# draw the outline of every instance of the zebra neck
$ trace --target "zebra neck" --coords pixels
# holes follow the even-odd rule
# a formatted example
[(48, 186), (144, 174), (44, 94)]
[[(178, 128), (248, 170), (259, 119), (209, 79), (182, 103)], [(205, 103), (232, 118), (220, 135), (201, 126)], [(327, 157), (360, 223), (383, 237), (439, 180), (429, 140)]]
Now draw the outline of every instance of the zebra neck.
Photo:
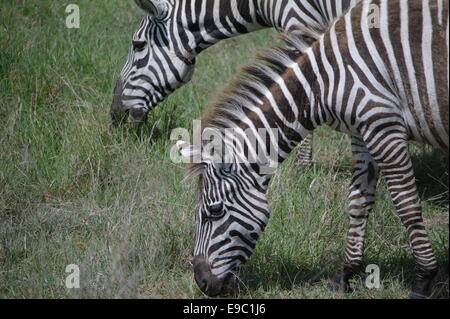
[[(312, 131), (321, 125), (329, 122), (330, 115), (328, 109), (324, 105), (320, 97), (322, 88), (317, 81), (317, 78), (311, 66), (308, 54), (303, 55), (287, 64), (285, 70), (280, 70), (278, 76), (268, 70), (261, 78), (266, 78), (266, 91), (262, 86), (260, 92), (264, 92), (260, 99), (262, 102), (259, 107), (251, 107), (247, 101), (244, 106), (250, 110), (247, 114), (247, 118), (252, 120), (253, 127), (264, 128), (267, 130), (275, 130), (271, 137), (270, 143), (265, 143), (268, 145), (276, 144), (278, 158), (276, 163), (280, 164), (285, 160), (296, 146), (309, 136)], [(262, 111), (262, 115), (256, 116), (250, 113), (258, 113)], [(266, 156), (274, 158), (265, 147), (267, 151)], [(267, 75), (272, 75), (272, 80), (268, 80)]]
[[(290, 0), (248, 0), (244, 1), (240, 0), (192, 0), (189, 5), (191, 9), (189, 12), (196, 13), (191, 16), (187, 15), (184, 25), (184, 30), (191, 30), (192, 34), (189, 36), (192, 43), (193, 52), (197, 54), (211, 46), (222, 40), (266, 28), (273, 27), (279, 30), (284, 30), (286, 27), (280, 17), (285, 16), (284, 11), (289, 10), (290, 5), (281, 6), (280, 3), (285, 2), (289, 4)], [(187, 8), (180, 8), (181, 11)]]
[(303, 30), (298, 32), (299, 28), (321, 30), (329, 26), (336, 19), (361, 0), (244, 0), (189, 0), (179, 2), (179, 16), (184, 16), (183, 20), (184, 30), (190, 30), (183, 36), (183, 30), (178, 30), (182, 36), (190, 43), (190, 52), (197, 54), (220, 41), (229, 38), (265, 28), (272, 27), (280, 32), (287, 31), (296, 31), (303, 36)]

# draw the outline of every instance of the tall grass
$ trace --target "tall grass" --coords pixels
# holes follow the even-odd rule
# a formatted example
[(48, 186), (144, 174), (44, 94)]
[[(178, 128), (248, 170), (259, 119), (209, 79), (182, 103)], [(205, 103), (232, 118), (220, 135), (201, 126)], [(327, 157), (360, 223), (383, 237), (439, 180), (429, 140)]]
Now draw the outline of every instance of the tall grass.
[[(65, 28), (65, 8), (70, 1), (41, 0), (37, 3), (21, 0), (1, 2), (0, 19), (0, 298), (169, 297), (203, 297), (193, 281), (191, 259), (194, 241), (195, 181), (181, 182), (185, 167), (171, 163), (168, 153), (173, 144), (168, 138), (171, 128), (190, 127), (233, 74), (263, 48), (275, 43), (272, 30), (268, 30), (225, 41), (201, 54), (192, 82), (179, 90), (153, 112), (141, 134), (121, 128), (109, 130), (108, 115), (114, 82), (125, 59), (132, 33), (139, 23), (142, 14), (129, 1), (113, 0), (77, 1), (81, 11), (81, 29)], [(244, 285), (240, 297), (325, 298), (401, 298), (407, 296), (414, 266), (404, 229), (395, 214), (385, 187), (381, 184), (376, 209), (370, 219), (367, 243), (367, 262), (381, 266), (382, 289), (370, 290), (364, 287), (363, 280), (355, 280), (355, 292), (348, 295), (333, 294), (326, 289), (326, 279), (341, 263), (348, 219), (345, 212), (347, 187), (351, 173), (348, 138), (323, 127), (317, 133), (315, 142), (316, 164), (309, 170), (298, 170), (291, 159), (282, 165), (270, 188), (272, 215), (270, 223), (242, 274)], [(427, 148), (412, 146), (429, 232), (442, 268), (435, 289), (435, 297), (448, 297), (448, 167), (444, 155)], [(65, 288), (66, 268), (70, 264), (80, 265), (81, 289)]]

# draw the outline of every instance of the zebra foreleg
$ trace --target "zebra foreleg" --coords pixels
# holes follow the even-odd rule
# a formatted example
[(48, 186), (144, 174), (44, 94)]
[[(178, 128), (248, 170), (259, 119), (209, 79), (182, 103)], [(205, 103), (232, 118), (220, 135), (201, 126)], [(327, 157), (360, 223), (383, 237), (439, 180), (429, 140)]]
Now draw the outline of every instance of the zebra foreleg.
[[(408, 151), (406, 139), (397, 138), (389, 140), (390, 142), (377, 150), (370, 150), (386, 180), (387, 186), (395, 206), (396, 211), (407, 231), (409, 242), (415, 258), (416, 266), (416, 273), (410, 297), (414, 299), (421, 298), (428, 298), (431, 294), (431, 283), (437, 273), (438, 267), (428, 235), (423, 221), (421, 205), (415, 180), (411, 159)], [(377, 145), (380, 143), (372, 143), (372, 145)]]
[(312, 166), (313, 162), (313, 134), (311, 131), (311, 133), (307, 135), (305, 139), (300, 143), (297, 149), (297, 152), (295, 164), (300, 167), (308, 167)]
[(356, 138), (352, 138), (353, 171), (353, 175), (348, 198), (348, 210), (350, 217), (350, 224), (348, 233), (343, 267), (333, 276), (329, 283), (330, 288), (335, 291), (350, 292), (349, 280), (360, 271), (363, 263), (363, 258), (364, 238), (368, 217), (373, 208), (375, 198), (375, 194), (379, 173), (378, 167), (373, 158), (367, 149), (364, 142)]

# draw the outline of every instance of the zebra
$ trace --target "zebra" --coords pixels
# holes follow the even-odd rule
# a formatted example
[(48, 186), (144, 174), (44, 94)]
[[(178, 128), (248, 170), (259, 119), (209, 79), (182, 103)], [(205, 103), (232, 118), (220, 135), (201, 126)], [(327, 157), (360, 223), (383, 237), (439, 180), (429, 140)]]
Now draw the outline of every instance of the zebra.
[[(425, 298), (431, 296), (431, 283), (437, 271), (437, 263), (422, 217), (421, 206), (407, 144), (409, 140), (416, 140), (449, 152), (448, 62), (449, 25), (447, 0), (364, 0), (336, 22), (310, 48), (293, 36), (286, 38), (288, 45), (298, 47), (297, 53), (282, 47), (276, 47), (259, 57), (258, 62), (244, 68), (244, 73), (236, 80), (202, 121), (202, 133), (216, 132), (222, 139), (225, 157), (214, 158), (206, 140), (194, 145), (179, 139), (176, 144), (181, 156), (191, 163), (188, 175), (199, 176), (199, 196), (196, 217), (196, 239), (193, 263), (195, 281), (203, 292), (210, 296), (226, 293), (236, 288), (238, 271), (254, 250), (258, 238), (269, 220), (269, 208), (266, 193), (274, 171), (261, 169), (273, 167), (282, 162), (299, 142), (320, 125), (325, 125), (351, 136), (352, 155), (354, 164), (348, 198), (349, 227), (343, 265), (329, 281), (330, 288), (348, 291), (350, 278), (360, 271), (363, 261), (363, 248), (367, 219), (374, 205), (376, 187), (380, 172), (384, 176), (398, 215), (406, 228), (416, 265), (416, 274), (411, 290), (410, 298)], [(378, 8), (379, 26), (370, 28), (370, 8)], [(259, 133), (259, 129), (269, 130), (276, 127), (278, 135)], [(251, 157), (257, 147), (263, 152), (254, 161)], [(269, 154), (269, 146), (276, 150), (276, 157)], [(234, 137), (228, 137), (227, 129), (235, 132)]]
[[(315, 38), (310, 37), (298, 27), (315, 29), (331, 21), (356, 4), (360, 0), (135, 0), (136, 4), (148, 14), (142, 21), (134, 35), (127, 59), (115, 86), (113, 102), (110, 111), (110, 123), (117, 124), (125, 120), (137, 126), (146, 121), (148, 112), (173, 92), (191, 80), (195, 68), (196, 58), (199, 53), (221, 40), (272, 26), (281, 33), (294, 31), (298, 36), (302, 36), (311, 44)], [(297, 163), (301, 166), (309, 166), (312, 162), (312, 135), (302, 142), (297, 158)]]

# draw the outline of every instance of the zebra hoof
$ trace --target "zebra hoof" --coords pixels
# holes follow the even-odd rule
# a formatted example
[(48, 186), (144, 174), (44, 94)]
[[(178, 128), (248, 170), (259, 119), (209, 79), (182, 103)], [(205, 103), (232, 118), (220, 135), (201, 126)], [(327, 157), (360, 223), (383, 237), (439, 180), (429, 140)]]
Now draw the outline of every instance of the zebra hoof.
[(348, 281), (344, 279), (344, 277), (340, 271), (328, 280), (328, 287), (330, 291), (334, 292), (345, 293), (349, 293), (353, 292), (353, 290), (350, 286), (349, 282)]
[(328, 283), (328, 287), (330, 291), (337, 293), (344, 293), (342, 294), (348, 293), (352, 293), (353, 291), (353, 290), (348, 283), (338, 283), (332, 280), (329, 280)]
[(341, 285), (338, 283), (334, 281), (330, 280), (328, 282), (328, 289), (333, 292), (340, 292), (341, 290)]
[(303, 160), (297, 160), (295, 163), (295, 165), (299, 168), (304, 169), (308, 169), (312, 167), (313, 166), (313, 162), (310, 160), (307, 161)]
[(412, 292), (409, 297), (409, 299), (428, 299), (428, 297), (424, 295), (417, 293)]

